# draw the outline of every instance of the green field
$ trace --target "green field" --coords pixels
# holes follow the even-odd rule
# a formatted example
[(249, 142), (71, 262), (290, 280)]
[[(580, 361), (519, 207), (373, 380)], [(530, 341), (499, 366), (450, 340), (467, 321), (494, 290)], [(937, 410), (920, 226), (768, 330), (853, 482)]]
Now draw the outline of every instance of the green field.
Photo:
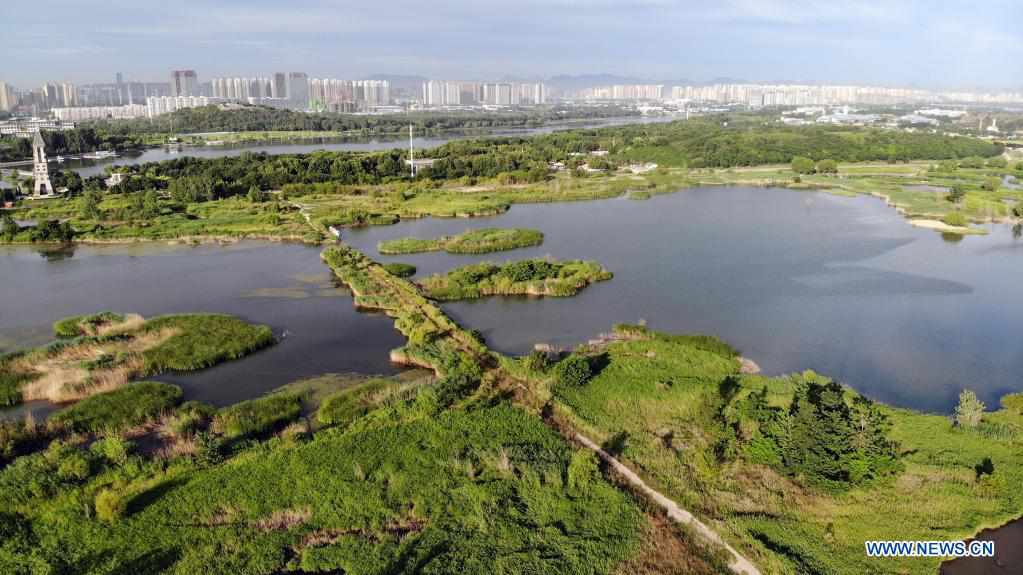
[(378, 251), (382, 254), (403, 254), (439, 251), (455, 254), (482, 254), (540, 245), (543, 241), (543, 233), (537, 230), (525, 229), (511, 229), (486, 228), (482, 229), (469, 230), (461, 234), (433, 239), (401, 238), (379, 242)]
[(529, 259), (499, 264), (485, 262), (457, 267), (442, 275), (433, 275), (420, 281), (420, 285), (430, 297), (440, 300), (449, 300), (471, 299), (494, 295), (519, 295), (564, 297), (574, 295), (592, 283), (611, 279), (614, 275), (595, 262), (577, 260), (569, 261), (558, 261), (539, 259)]

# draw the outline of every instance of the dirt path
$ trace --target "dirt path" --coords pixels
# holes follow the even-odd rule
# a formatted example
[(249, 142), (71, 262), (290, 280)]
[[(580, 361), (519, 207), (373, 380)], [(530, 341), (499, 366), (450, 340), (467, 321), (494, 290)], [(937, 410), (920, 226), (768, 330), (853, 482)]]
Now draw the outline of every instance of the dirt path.
[(760, 571), (748, 560), (726, 542), (712, 529), (698, 519), (694, 515), (678, 506), (674, 501), (647, 485), (636, 473), (605, 451), (594, 442), (585, 436), (575, 433), (575, 439), (584, 446), (593, 451), (627, 481), (665, 511), (671, 519), (692, 529), (702, 537), (713, 544), (719, 545), (728, 551), (732, 557), (729, 566), (735, 575), (761, 575)]

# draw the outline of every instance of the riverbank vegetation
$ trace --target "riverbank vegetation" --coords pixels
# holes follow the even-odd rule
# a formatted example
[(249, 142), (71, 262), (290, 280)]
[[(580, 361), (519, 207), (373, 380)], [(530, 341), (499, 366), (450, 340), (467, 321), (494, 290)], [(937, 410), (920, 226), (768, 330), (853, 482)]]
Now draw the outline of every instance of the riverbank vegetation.
[(684, 338), (632, 329), (601, 345), (579, 349), (572, 357), (585, 357), (595, 369), (582, 385), (562, 382), (555, 369), (532, 372), (551, 396), (557, 419), (597, 439), (684, 507), (690, 508), (738, 541), (765, 573), (935, 573), (938, 559), (867, 559), (862, 541), (892, 539), (965, 539), (981, 528), (998, 525), (1017, 517), (1023, 500), (1011, 486), (1023, 479), (1023, 415), (1009, 409), (981, 414), (977, 427), (956, 426), (949, 418), (876, 404), (813, 372), (773, 378), (740, 373), (734, 352), (702, 346)]
[(74, 401), (123, 386), (133, 379), (150, 376), (169, 371), (188, 371), (202, 369), (224, 361), (235, 359), (272, 344), (274, 339), (269, 327), (249, 324), (235, 317), (216, 314), (185, 314), (161, 316), (146, 320), (135, 314), (124, 315), (105, 312), (69, 318), (56, 322), (54, 328), (59, 340), (41, 348), (12, 354), (0, 360), (0, 397), (7, 406), (26, 400), (43, 399), (55, 402)]
[(454, 236), (446, 236), (434, 239), (402, 238), (384, 241), (378, 244), (378, 251), (382, 254), (392, 255), (439, 251), (455, 254), (482, 254), (535, 246), (542, 244), (544, 236), (539, 230), (520, 228), (509, 229), (491, 228), (469, 230)]
[(442, 275), (433, 275), (419, 282), (425, 293), (434, 299), (447, 300), (471, 299), (494, 295), (519, 295), (564, 297), (574, 295), (592, 283), (611, 279), (614, 275), (595, 262), (575, 260), (561, 262), (543, 259), (530, 259), (498, 264), (486, 262), (458, 267)]
[[(434, 163), (423, 167), (415, 181), (408, 181), (405, 150), (268, 155), (259, 152), (213, 158), (183, 157), (167, 161), (117, 167), (123, 181), (107, 190), (99, 176), (73, 182), (81, 197), (19, 205), (18, 219), (67, 224), (79, 241), (109, 241), (137, 239), (272, 238), (318, 241), (329, 237), (328, 227), (390, 224), (407, 218), (499, 215), (515, 203), (564, 201), (617, 197), (633, 192), (638, 199), (706, 183), (754, 183), (882, 195), (909, 212), (941, 218), (948, 211), (959, 210), (971, 221), (991, 217), (1013, 218), (1012, 204), (1023, 193), (1011, 185), (997, 184), (992, 178), (1009, 176), (1013, 167), (995, 162), (1002, 150), (997, 144), (972, 138), (834, 126), (786, 127), (736, 115), (723, 127), (720, 118), (560, 132), (529, 137), (453, 141), (424, 152)], [(942, 186), (950, 180), (965, 188), (963, 200), (954, 203), (914, 187), (918, 184)], [(788, 168), (752, 169), (761, 164), (787, 165), (795, 158), (805, 158), (812, 167), (795, 182)], [(3, 240), (28, 243), (32, 236), (26, 230)], [(906, 162), (923, 159), (935, 169), (908, 168)], [(846, 162), (884, 162), (875, 168)]]
[(285, 132), (332, 133), (349, 136), (374, 136), (406, 133), (411, 122), (418, 135), (432, 135), (454, 130), (481, 130), (497, 128), (518, 128), (537, 127), (567, 120), (595, 120), (639, 115), (636, 110), (618, 106), (596, 107), (570, 107), (552, 106), (519, 111), (497, 112), (417, 112), (409, 114), (380, 115), (376, 114), (310, 113), (257, 106), (240, 106), (224, 107), (213, 105), (179, 110), (150, 119), (128, 120), (109, 120), (90, 122), (89, 126), (102, 133), (134, 136), (158, 134), (169, 136), (208, 133), (210, 139), (223, 139), (217, 132)]

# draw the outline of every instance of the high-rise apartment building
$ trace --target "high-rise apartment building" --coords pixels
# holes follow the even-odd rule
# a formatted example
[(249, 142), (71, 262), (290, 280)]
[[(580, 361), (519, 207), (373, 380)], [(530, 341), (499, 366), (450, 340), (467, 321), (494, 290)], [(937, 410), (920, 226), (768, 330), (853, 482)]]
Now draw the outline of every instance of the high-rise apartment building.
[(176, 70), (171, 72), (170, 95), (173, 97), (181, 97), (198, 96), (200, 92), (198, 77), (194, 70)]
[(308, 110), (310, 103), (310, 85), (308, 75), (301, 72), (291, 72), (288, 76), (288, 88), (287, 93), (290, 108), (296, 110)]
[(270, 97), (276, 99), (283, 99), (287, 98), (287, 75), (281, 71), (273, 74), (272, 78), (271, 91)]
[(4, 82), (0, 82), (0, 111), (9, 111), (14, 108), (13, 94), (8, 85)]

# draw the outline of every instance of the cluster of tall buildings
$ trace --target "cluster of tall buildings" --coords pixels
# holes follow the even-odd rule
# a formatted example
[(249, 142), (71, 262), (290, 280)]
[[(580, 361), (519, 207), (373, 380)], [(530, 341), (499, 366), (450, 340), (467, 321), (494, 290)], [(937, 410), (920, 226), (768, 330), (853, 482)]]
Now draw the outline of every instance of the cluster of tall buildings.
[(585, 100), (614, 100), (635, 101), (672, 99), (725, 104), (741, 104), (754, 107), (769, 106), (866, 105), (914, 104), (932, 102), (990, 104), (1023, 103), (1023, 93), (1010, 93), (939, 92), (915, 89), (862, 86), (825, 85), (763, 84), (736, 83), (732, 84), (669, 86), (661, 84), (633, 84), (593, 87), (576, 92), (572, 97)]
[(271, 76), (251, 77), (224, 77), (212, 79), (210, 83), (210, 96), (222, 100), (298, 110), (305, 110), (309, 108), (309, 93), (310, 83), (307, 74), (300, 72), (278, 72)]
[(543, 83), (501, 83), (431, 80), (423, 84), (422, 103), (427, 106), (474, 106), (485, 105), (500, 106), (541, 105), (547, 102), (547, 93)]
[(391, 92), (390, 83), (385, 80), (344, 80), (338, 79), (318, 78), (310, 81), (309, 90), (310, 108), (319, 111), (349, 112), (366, 111), (378, 107), (388, 105), (391, 101)]

